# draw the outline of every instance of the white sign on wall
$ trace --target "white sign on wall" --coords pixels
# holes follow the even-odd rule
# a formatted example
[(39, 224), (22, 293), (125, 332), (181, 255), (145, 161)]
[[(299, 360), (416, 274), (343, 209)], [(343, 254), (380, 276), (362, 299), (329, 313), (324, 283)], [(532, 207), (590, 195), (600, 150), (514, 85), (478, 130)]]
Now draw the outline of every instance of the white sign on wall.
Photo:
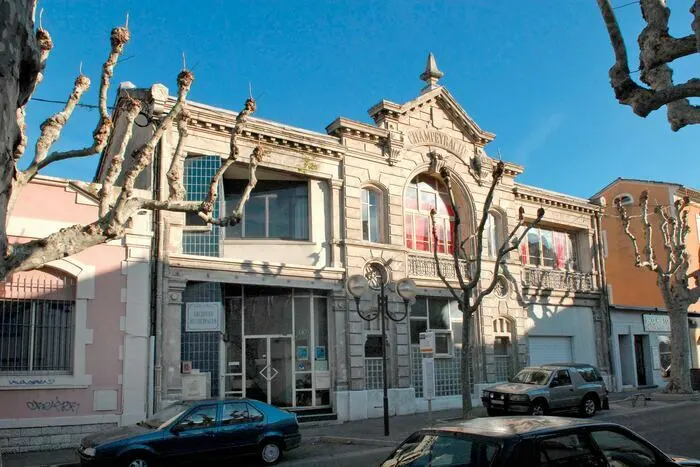
[(419, 333), (419, 337), (420, 353), (433, 353), (435, 348), (435, 333), (432, 331), (428, 331)]
[(668, 315), (661, 315), (643, 314), (643, 320), (644, 330), (648, 332), (670, 332), (670, 320)]
[(426, 357), (422, 359), (423, 379), (423, 398), (428, 399), (435, 399), (435, 371), (434, 358), (430, 357)]
[(186, 332), (194, 332), (217, 331), (221, 331), (222, 313), (222, 307), (220, 302), (193, 302), (186, 304)]

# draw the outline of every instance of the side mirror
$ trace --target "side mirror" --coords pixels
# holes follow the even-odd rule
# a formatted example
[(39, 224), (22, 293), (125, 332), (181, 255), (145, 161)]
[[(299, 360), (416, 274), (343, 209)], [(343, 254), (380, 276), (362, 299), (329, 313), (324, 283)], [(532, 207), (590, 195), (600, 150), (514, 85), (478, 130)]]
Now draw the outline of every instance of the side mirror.
[(559, 386), (559, 381), (555, 379), (550, 382), (549, 387), (551, 387), (551, 388)]
[(184, 426), (179, 424), (174, 426), (173, 426), (170, 431), (174, 434), (177, 435), (184, 431)]

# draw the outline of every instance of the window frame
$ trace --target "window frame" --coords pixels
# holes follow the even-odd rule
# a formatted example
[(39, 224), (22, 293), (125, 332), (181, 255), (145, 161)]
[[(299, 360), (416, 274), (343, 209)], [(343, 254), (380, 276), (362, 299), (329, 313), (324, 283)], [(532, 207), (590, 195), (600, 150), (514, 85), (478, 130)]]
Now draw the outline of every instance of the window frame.
[[(385, 230), (386, 220), (384, 204), (384, 191), (373, 185), (366, 185), (361, 188), (360, 201), (361, 208), (360, 213), (360, 218), (362, 225), (362, 240), (371, 243), (386, 243), (386, 237)], [(372, 229), (373, 227), (371, 211), (372, 206), (376, 207), (375, 212), (376, 218), (373, 222), (376, 224), (377, 238), (372, 240)], [(367, 206), (368, 219), (367, 238), (365, 238), (364, 223), (365, 206)], [(376, 195), (376, 205), (371, 204), (370, 194)], [(367, 200), (364, 199), (365, 193), (367, 193)]]
[[(293, 238), (269, 236), (270, 228), (270, 198), (278, 196), (278, 193), (270, 193), (268, 194), (256, 193), (254, 189), (249, 199), (246, 203), (243, 210), (240, 223), (239, 222), (241, 236), (233, 236), (228, 233), (228, 228), (223, 228), (222, 240), (226, 242), (264, 242), (307, 243), (313, 242), (312, 221), (311, 179), (296, 179), (292, 180), (284, 179), (265, 179), (260, 181), (285, 182), (298, 182), (300, 187), (304, 185), (306, 192), (306, 238)], [(265, 201), (264, 224), (265, 236), (249, 237), (245, 237), (246, 223), (246, 212), (250, 202), (254, 197), (259, 198), (264, 197)], [(221, 210), (228, 215), (233, 212), (233, 208), (238, 204), (238, 200), (230, 205), (223, 181), (220, 185)], [(243, 180), (241, 179), (229, 178), (225, 180)], [(229, 197), (233, 194), (228, 193)]]
[[(577, 233), (570, 231), (537, 227), (531, 229), (519, 245), (522, 266), (559, 271), (570, 271), (579, 272), (579, 261)], [(565, 256), (565, 264), (563, 268), (558, 267), (554, 234), (563, 234), (567, 237)], [(554, 264), (550, 266), (544, 264), (544, 251), (542, 237), (542, 232), (551, 234), (552, 242), (552, 249), (554, 252)], [(539, 260), (538, 264), (534, 264), (531, 260), (529, 237), (533, 233), (538, 234), (538, 256)], [(525, 262), (522, 261), (525, 257)]]
[[(415, 176), (408, 184), (403, 197), (404, 219), (404, 246), (409, 250), (424, 253), (434, 253), (434, 248), (442, 246), (443, 251), (438, 251), (438, 255), (452, 256), (454, 248), (453, 242), (455, 213), (449, 213), (452, 208), (442, 195), (450, 199), (447, 189), (440, 180), (424, 173)], [(438, 200), (442, 198), (446, 213), (442, 213), (436, 208), (435, 220), (442, 222), (436, 226), (442, 229), (445, 239), (442, 243), (438, 240), (438, 245), (434, 245), (430, 212), (421, 208), (421, 193), (435, 196), (435, 206), (439, 207)], [(428, 223), (428, 241), (426, 250), (417, 248), (416, 223), (417, 218), (426, 218)], [(411, 189), (416, 191), (416, 208), (408, 207), (408, 194)], [(428, 184), (433, 190), (426, 190), (421, 187), (421, 182)], [(410, 236), (412, 245), (409, 246), (409, 227), (411, 231)]]
[[(5, 370), (0, 367), (0, 375), (50, 376), (51, 375), (72, 375), (74, 368), (74, 360), (73, 356), (75, 344), (75, 300), (31, 299), (0, 299), (0, 303), (6, 302), (12, 304), (22, 303), (29, 304), (29, 325), (28, 338), (26, 344), (28, 349), (27, 354), (27, 369), (9, 369)], [(69, 333), (70, 342), (67, 347), (70, 353), (66, 356), (67, 362), (67, 368), (63, 369), (35, 369), (35, 357), (37, 354), (37, 345), (42, 346), (42, 342), (38, 340), (39, 336), (36, 335), (38, 318), (37, 316), (39, 305), (50, 305), (56, 302), (65, 302), (63, 306), (70, 306), (70, 314), (69, 321), (65, 327), (65, 331)], [(5, 337), (3, 328), (0, 328), (0, 337)], [(14, 327), (23, 327), (26, 325), (20, 324), (15, 324)], [(4, 319), (1, 319), (2, 324), (7, 324)], [(20, 344), (24, 346), (24, 338)], [(12, 323), (8, 325), (12, 328)], [(26, 313), (26, 304), (24, 311)], [(3, 311), (0, 313), (4, 313), (4, 304)]]
[(489, 211), (487, 215), (487, 219), (484, 230), (486, 237), (486, 249), (488, 258), (496, 258), (501, 244), (499, 232), (500, 214), (494, 211)]
[(621, 193), (613, 197), (613, 207), (617, 207), (617, 199), (621, 200), (621, 205), (624, 206), (633, 205), (634, 203), (634, 196), (633, 196), (629, 193)]
[(639, 437), (633, 435), (635, 434), (624, 429), (620, 429), (616, 427), (602, 427), (600, 428), (593, 428), (588, 431), (588, 435), (596, 450), (604, 455), (607, 461), (608, 459), (604, 450), (595, 438), (593, 433), (600, 432), (608, 432), (613, 433), (627, 439), (644, 448), (651, 454), (654, 460), (650, 467), (657, 465), (660, 461), (664, 460), (659, 456), (657, 449)]
[(28, 375), (17, 372), (0, 374), (0, 393), (4, 390), (46, 390), (48, 386), (52, 389), (86, 389), (92, 384), (92, 375), (86, 373), (86, 368), (87, 345), (93, 343), (93, 330), (87, 326), (88, 307), (89, 301), (95, 298), (95, 266), (83, 263), (72, 256), (68, 259), (61, 259), (53, 261), (46, 266), (73, 281), (75, 285), (74, 296), (73, 339), (72, 370), (70, 374), (54, 375)]
[[(460, 321), (452, 318), (452, 307), (456, 306), (456, 302), (447, 298), (442, 297), (418, 296), (415, 300), (425, 300), (426, 308), (426, 316), (415, 316), (411, 313), (412, 307), (409, 311), (408, 323), (409, 327), (409, 345), (418, 345), (418, 343), (411, 342), (411, 322), (424, 321), (426, 331), (433, 331), (436, 338), (435, 351), (432, 355), (436, 358), (450, 358), (454, 357), (455, 347), (455, 342), (453, 328), (453, 321)], [(430, 302), (434, 300), (446, 300), (449, 307), (448, 311), (449, 315), (447, 319), (448, 328), (431, 328), (430, 323)], [(448, 353), (437, 352), (437, 341), (438, 335), (447, 337)]]

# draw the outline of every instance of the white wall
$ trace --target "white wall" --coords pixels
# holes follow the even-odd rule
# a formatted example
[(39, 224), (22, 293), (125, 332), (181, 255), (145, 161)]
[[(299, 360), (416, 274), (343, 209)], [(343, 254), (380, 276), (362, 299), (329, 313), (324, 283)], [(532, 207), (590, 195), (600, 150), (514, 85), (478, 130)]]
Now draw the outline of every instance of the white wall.
[(531, 305), (528, 310), (528, 317), (525, 330), (527, 336), (552, 336), (571, 337), (573, 358), (575, 362), (597, 365), (595, 332), (592, 309), (588, 307)]

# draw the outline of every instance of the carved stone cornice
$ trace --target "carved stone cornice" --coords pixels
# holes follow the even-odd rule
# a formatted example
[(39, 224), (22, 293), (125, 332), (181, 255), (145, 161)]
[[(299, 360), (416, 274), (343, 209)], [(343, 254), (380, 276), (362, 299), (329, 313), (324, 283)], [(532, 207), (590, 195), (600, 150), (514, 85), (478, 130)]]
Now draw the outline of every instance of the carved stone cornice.
[(584, 199), (577, 199), (573, 197), (519, 184), (512, 189), (516, 200), (521, 200), (545, 206), (550, 206), (567, 210), (589, 214), (593, 214), (597, 212), (601, 212), (605, 209)]

